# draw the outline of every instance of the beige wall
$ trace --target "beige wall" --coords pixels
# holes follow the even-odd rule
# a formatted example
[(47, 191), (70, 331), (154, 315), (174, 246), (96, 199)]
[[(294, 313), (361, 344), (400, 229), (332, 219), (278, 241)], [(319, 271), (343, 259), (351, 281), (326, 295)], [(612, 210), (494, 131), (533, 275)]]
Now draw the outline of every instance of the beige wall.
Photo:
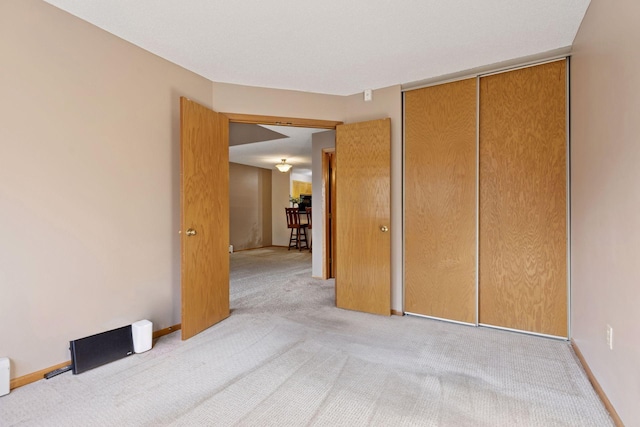
[(229, 163), (229, 174), (230, 194), (229, 198), (230, 214), (230, 244), (234, 246), (234, 251), (268, 246), (272, 245), (272, 219), (271, 198), (272, 170), (233, 163)]
[(142, 50), (45, 3), (33, 0), (3, 0), (0, 4), (0, 98), (0, 356), (10, 356), (12, 363), (11, 378), (69, 360), (68, 341), (147, 318), (153, 322), (156, 330), (180, 322), (179, 207), (179, 95), (183, 95), (210, 106), (212, 86), (211, 82)]
[[(626, 425), (640, 425), (640, 310), (640, 275), (639, 271), (640, 239), (640, 166), (640, 54), (638, 50), (640, 3), (634, 0), (607, 1), (593, 0), (575, 40), (571, 63), (572, 155), (571, 181), (572, 199), (572, 335), (597, 379)], [(608, 324), (614, 331), (613, 350), (608, 349), (605, 332)]]
[(397, 312), (403, 312), (403, 266), (402, 253), (403, 249), (402, 230), (402, 183), (403, 179), (402, 170), (402, 99), (401, 86), (397, 85), (373, 91), (373, 99), (369, 102), (364, 102), (362, 94), (357, 94), (347, 97), (345, 123), (350, 123), (389, 117), (391, 121), (391, 221), (390, 227), (391, 241), (391, 308)]
[[(180, 322), (179, 207), (179, 96), (186, 96), (218, 111), (346, 121), (350, 122), (391, 116), (394, 135), (392, 145), (393, 200), (400, 200), (399, 184), (401, 107), (399, 86), (375, 91), (373, 103), (362, 103), (360, 94), (346, 97), (213, 83), (157, 57), (45, 3), (34, 0), (6, 0), (0, 3), (0, 49), (3, 53), (1, 73), (0, 134), (0, 233), (2, 240), (0, 247), (0, 355), (12, 358), (12, 378), (56, 364), (69, 358), (67, 341), (146, 318), (154, 322), (154, 330)], [(401, 310), (400, 257), (400, 234), (395, 234), (393, 243), (394, 309)], [(272, 176), (272, 213), (288, 204), (288, 186), (276, 192), (278, 179), (285, 179), (281, 173)], [(281, 223), (272, 218), (273, 244), (286, 244), (288, 240), (279, 242), (275, 233), (286, 224), (283, 214)], [(394, 203), (392, 226), (399, 231), (400, 204)]]
[(325, 120), (335, 120), (342, 121), (344, 117), (345, 107), (344, 97), (340, 96), (285, 90), (254, 87), (214, 82), (213, 87), (213, 109), (219, 112), (264, 115), (298, 118), (305, 118)]
[(287, 222), (285, 212), (285, 207), (292, 207), (289, 201), (291, 172), (282, 173), (275, 169), (272, 172), (272, 244), (275, 246), (289, 246), (290, 231), (287, 227)]
[[(402, 311), (401, 164), (401, 94), (399, 85), (374, 91), (373, 102), (364, 103), (361, 94), (345, 97), (214, 83), (163, 60), (44, 3), (33, 0), (5, 0), (0, 3), (0, 50), (3, 56), (0, 71), (0, 225), (0, 355), (12, 358), (12, 378), (68, 360), (67, 341), (146, 318), (158, 329), (180, 322), (179, 209), (179, 96), (183, 95), (219, 111), (310, 118), (350, 122), (388, 117), (392, 119), (392, 308)], [(593, 0), (576, 40), (572, 65), (572, 335), (622, 418), (629, 423), (640, 418), (638, 379), (640, 375), (640, 340), (637, 333), (640, 279), (634, 264), (640, 249), (639, 196), (635, 183), (640, 183), (639, 107), (640, 69), (635, 43), (639, 35), (633, 17), (638, 16), (640, 6), (631, 0), (609, 3)], [(276, 209), (285, 224), (282, 208), (288, 204), (288, 190), (271, 193), (275, 245)], [(606, 323), (614, 326), (614, 351), (606, 349), (604, 334)], [(273, 173), (274, 190), (278, 179), (288, 183), (288, 174)]]

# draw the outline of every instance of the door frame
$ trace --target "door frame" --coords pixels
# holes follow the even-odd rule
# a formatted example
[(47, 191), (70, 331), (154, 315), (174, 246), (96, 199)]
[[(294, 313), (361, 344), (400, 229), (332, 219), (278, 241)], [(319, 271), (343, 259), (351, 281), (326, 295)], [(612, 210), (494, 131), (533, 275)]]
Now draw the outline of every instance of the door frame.
[(332, 177), (332, 169), (331, 165), (335, 163), (335, 148), (322, 149), (322, 189), (324, 213), (323, 217), (324, 235), (322, 255), (322, 278), (325, 280), (335, 277), (335, 258), (333, 254), (335, 253), (335, 215), (333, 215), (335, 208), (335, 189), (336, 185), (335, 181)]
[(294, 118), (278, 116), (257, 115), (226, 112), (221, 112), (228, 118), (230, 123), (241, 123), (250, 124), (286, 126), (296, 127), (315, 128), (331, 130), (335, 130), (337, 126), (344, 123), (341, 121), (335, 121), (300, 118)]

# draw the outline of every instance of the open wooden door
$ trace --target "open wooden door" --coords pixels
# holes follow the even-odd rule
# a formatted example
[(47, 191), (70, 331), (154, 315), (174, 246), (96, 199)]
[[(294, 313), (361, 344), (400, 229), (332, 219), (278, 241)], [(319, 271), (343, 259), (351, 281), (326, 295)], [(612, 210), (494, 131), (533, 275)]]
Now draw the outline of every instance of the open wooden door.
[(337, 236), (336, 249), (336, 307), (377, 314), (390, 315), (390, 278), (390, 149), (390, 119), (379, 120), (336, 126), (336, 232)]
[(228, 118), (185, 98), (181, 98), (181, 244), (182, 340), (188, 339), (229, 316), (229, 256), (228, 252), (229, 226)]

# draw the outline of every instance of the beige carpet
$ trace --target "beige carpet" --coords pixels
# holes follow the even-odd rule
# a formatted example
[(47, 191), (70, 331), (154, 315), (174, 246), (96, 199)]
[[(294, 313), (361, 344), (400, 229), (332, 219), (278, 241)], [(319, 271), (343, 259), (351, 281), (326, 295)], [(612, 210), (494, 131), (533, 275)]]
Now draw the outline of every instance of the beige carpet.
[(152, 350), (75, 376), (69, 373), (20, 388), (0, 399), (0, 426), (232, 426), (307, 426), (609, 426), (613, 425), (567, 343), (513, 333), (457, 325), (406, 316), (383, 317), (335, 309), (333, 282), (310, 279), (310, 253), (270, 248), (232, 254), (231, 317), (185, 343), (175, 333), (159, 339)]

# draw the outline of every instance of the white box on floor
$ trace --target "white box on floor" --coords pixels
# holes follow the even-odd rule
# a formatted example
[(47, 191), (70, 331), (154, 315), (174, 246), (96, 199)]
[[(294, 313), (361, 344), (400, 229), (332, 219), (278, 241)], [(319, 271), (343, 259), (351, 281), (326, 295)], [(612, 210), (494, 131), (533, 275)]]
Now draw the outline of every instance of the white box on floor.
[(10, 363), (9, 358), (5, 357), (0, 357), (0, 396), (7, 395), (10, 391)]
[(152, 347), (152, 332), (153, 324), (148, 320), (142, 320), (136, 322), (132, 324), (132, 335), (135, 353), (141, 353), (150, 350)]

